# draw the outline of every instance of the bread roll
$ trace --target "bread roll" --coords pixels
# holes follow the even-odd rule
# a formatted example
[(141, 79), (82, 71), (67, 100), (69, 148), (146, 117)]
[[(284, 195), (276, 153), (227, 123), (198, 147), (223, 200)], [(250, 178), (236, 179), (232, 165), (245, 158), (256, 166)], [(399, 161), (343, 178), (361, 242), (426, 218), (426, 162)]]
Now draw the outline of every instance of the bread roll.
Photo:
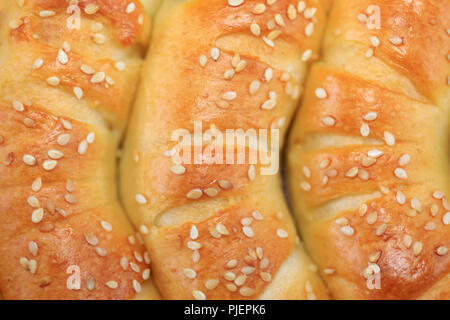
[(314, 66), (308, 78), (303, 101), (290, 137), (288, 152), (288, 172), (290, 197), (297, 216), (303, 238), (331, 292), (332, 297), (338, 299), (450, 299), (450, 253), (449, 154), (448, 150), (450, 98), (449, 78), (450, 26), (450, 2), (437, 0), (384, 1), (380, 0), (334, 0), (323, 49), (323, 60)]
[[(201, 0), (183, 1), (167, 0), (162, 6), (155, 21), (154, 36), (143, 71), (143, 77), (124, 146), (121, 168), (121, 194), (128, 213), (141, 232), (152, 259), (152, 268), (157, 286), (165, 299), (317, 299), (328, 298), (326, 290), (316, 273), (314, 266), (299, 242), (294, 224), (284, 201), (279, 175), (260, 175), (260, 164), (173, 164), (171, 157), (177, 142), (170, 139), (176, 129), (184, 129), (193, 134), (195, 120), (201, 122), (204, 130), (210, 129), (223, 132), (227, 129), (246, 129), (280, 128), (280, 144), (274, 152), (278, 152), (300, 95), (308, 63), (317, 56), (325, 19), (325, 6), (319, 1), (271, 1)], [(233, 157), (239, 149), (232, 149)]]
[(0, 289), (5, 299), (107, 299), (158, 298), (158, 293), (150, 281), (143, 282), (149, 275), (149, 256), (141, 244), (118, 201), (116, 178), (116, 160), (118, 143), (125, 127), (150, 29), (150, 22), (139, 1), (117, 0), (2, 0), (0, 6), (0, 191)]

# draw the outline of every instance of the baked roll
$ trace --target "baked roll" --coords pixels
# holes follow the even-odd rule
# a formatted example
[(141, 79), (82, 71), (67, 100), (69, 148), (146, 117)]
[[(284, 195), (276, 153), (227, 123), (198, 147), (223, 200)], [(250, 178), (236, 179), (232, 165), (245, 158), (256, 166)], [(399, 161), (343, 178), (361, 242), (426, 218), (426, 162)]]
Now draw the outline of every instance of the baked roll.
[(380, 0), (334, 0), (323, 48), (323, 60), (313, 67), (308, 79), (302, 104), (291, 133), (288, 151), (288, 172), (290, 198), (296, 213), (303, 238), (331, 292), (332, 297), (338, 299), (450, 299), (450, 226), (448, 138), (450, 97), (450, 67), (449, 63), (450, 41), (450, 2), (437, 0), (384, 1)]
[(0, 6), (0, 65), (0, 217), (0, 288), (4, 299), (107, 299), (158, 298), (158, 293), (150, 281), (149, 257), (119, 203), (116, 188), (116, 160), (118, 143), (125, 127), (150, 29), (150, 22), (139, 1), (117, 0), (2, 0)]
[[(160, 9), (155, 21), (153, 39), (143, 71), (143, 76), (124, 146), (120, 169), (121, 193), (127, 212), (140, 232), (151, 255), (154, 279), (164, 299), (326, 299), (327, 292), (297, 237), (297, 233), (283, 197), (280, 175), (260, 175), (261, 165), (208, 163), (205, 159), (196, 163), (174, 163), (171, 158), (177, 151), (178, 140), (172, 140), (172, 134), (180, 128), (193, 135), (196, 120), (206, 130), (223, 132), (227, 129), (280, 129), (280, 144), (274, 152), (278, 152), (283, 143), (283, 138), (301, 93), (308, 63), (317, 56), (325, 19), (325, 5), (320, 1), (305, 1), (201, 0), (183, 1), (167, 0)], [(195, 144), (202, 152), (214, 143)], [(233, 148), (230, 153), (235, 156), (239, 149)]]

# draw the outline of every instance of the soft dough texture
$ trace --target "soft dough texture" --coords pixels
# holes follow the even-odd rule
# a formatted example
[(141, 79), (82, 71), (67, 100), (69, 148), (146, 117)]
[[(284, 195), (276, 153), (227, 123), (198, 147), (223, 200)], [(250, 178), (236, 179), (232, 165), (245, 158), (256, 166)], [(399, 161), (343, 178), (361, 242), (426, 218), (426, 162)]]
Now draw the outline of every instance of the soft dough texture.
[[(287, 174), (291, 199), (298, 218), (302, 236), (334, 298), (343, 299), (450, 299), (450, 247), (449, 158), (450, 64), (450, 2), (446, 0), (334, 0), (323, 50), (324, 59), (312, 68), (306, 87), (304, 98), (289, 141)], [(369, 29), (366, 21), (372, 15), (367, 13), (368, 6), (379, 6), (381, 24), (379, 29)]]
[[(0, 66), (0, 278), (0, 288), (4, 299), (103, 299), (158, 298), (158, 293), (150, 281), (142, 282), (149, 277), (149, 257), (118, 202), (116, 187), (116, 158), (118, 142), (124, 129), (137, 82), (144, 49), (149, 37), (150, 23), (139, 2), (129, 8), (129, 0), (28, 0), (24, 1), (2, 0), (0, 6)], [(78, 7), (81, 14), (81, 29), (68, 30), (68, 20), (76, 11)], [(79, 290), (68, 290), (69, 275), (76, 278), (78, 270), (81, 282)]]
[[(151, 256), (155, 281), (163, 297), (167, 299), (305, 299), (326, 298), (328, 294), (298, 239), (297, 233), (283, 197), (279, 175), (263, 176), (259, 174), (259, 166), (223, 164), (186, 164), (176, 168), (170, 157), (170, 151), (177, 143), (171, 141), (172, 131), (183, 128), (193, 132), (194, 121), (201, 121), (204, 129), (215, 128), (219, 130), (280, 127), (282, 140), (301, 93), (308, 61), (317, 57), (319, 44), (325, 21), (325, 6), (319, 1), (306, 1), (307, 12), (297, 1), (278, 0), (262, 6), (260, 1), (247, 0), (238, 6), (230, 6), (227, 0), (207, 0), (181, 1), (169, 0), (164, 2), (155, 21), (154, 35), (124, 147), (121, 165), (121, 194), (128, 213), (141, 232)], [(276, 106), (269, 110), (261, 109), (271, 90), (276, 94)], [(250, 94), (249, 85), (256, 80), (260, 81), (259, 89)], [(230, 91), (236, 95), (235, 99), (223, 100), (221, 96)], [(257, 174), (252, 176), (253, 168)]]

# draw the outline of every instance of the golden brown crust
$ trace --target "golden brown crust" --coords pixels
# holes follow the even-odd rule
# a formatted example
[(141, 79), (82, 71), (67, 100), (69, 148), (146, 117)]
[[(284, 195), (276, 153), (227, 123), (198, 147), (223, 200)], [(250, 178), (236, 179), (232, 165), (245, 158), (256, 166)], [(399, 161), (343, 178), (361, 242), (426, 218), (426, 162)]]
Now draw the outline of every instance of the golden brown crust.
[[(66, 24), (68, 1), (29, 1), (21, 8), (15, 0), (0, 6), (5, 18), (1, 30), (3, 41), (0, 47), (3, 68), (0, 74), (0, 190), (0, 214), (2, 221), (0, 225), (0, 288), (5, 299), (155, 299), (159, 296), (150, 280), (150, 259), (142, 244), (142, 239), (134, 231), (117, 200), (115, 165), (118, 141), (125, 124), (141, 60), (139, 43), (148, 32), (148, 21), (138, 26), (136, 14), (142, 13), (142, 7), (136, 3), (135, 12), (120, 25), (116, 22), (124, 13), (105, 14), (103, 7), (110, 11), (115, 8), (124, 8), (128, 1), (103, 2), (99, 13), (93, 13), (83, 20), (80, 30), (70, 30)], [(93, 26), (107, 35), (116, 31), (118, 41), (98, 41), (104, 38), (92, 38)], [(108, 16), (109, 24), (102, 16)], [(80, 1), (85, 4), (93, 1)]]
[[(307, 18), (297, 11), (297, 1), (277, 1), (272, 5), (261, 6), (260, 1), (245, 1), (239, 6), (229, 6), (226, 0), (180, 2), (166, 1), (156, 18), (154, 36), (144, 70), (144, 77), (139, 93), (124, 148), (121, 166), (121, 190), (126, 208), (135, 224), (143, 234), (146, 245), (151, 253), (156, 283), (165, 299), (252, 299), (256, 298), (275, 299), (325, 298), (328, 294), (314, 271), (309, 272), (310, 259), (296, 242), (296, 232), (283, 199), (279, 176), (261, 176), (259, 166), (224, 164), (184, 164), (175, 169), (169, 153), (178, 144), (170, 138), (175, 129), (185, 129), (192, 134), (195, 121), (201, 121), (204, 130), (267, 128), (281, 124), (280, 144), (301, 92), (307, 66), (306, 62), (317, 55), (325, 13), (320, 1), (306, 1), (308, 8), (316, 8), (315, 14)], [(257, 262), (267, 257), (270, 262), (263, 280), (258, 269), (247, 275), (245, 284), (240, 284), (243, 278), (241, 270), (251, 270), (253, 262), (244, 257), (260, 246), (264, 255)], [(200, 244), (197, 258), (186, 246), (193, 224), (198, 232), (198, 238), (189, 240)], [(260, 107), (270, 98), (276, 96), (276, 106), (266, 110)], [(218, 221), (231, 233), (216, 239), (211, 233), (220, 235)], [(209, 291), (205, 286), (207, 279), (219, 279), (219, 284)], [(234, 258), (238, 264), (228, 270), (223, 265)], [(251, 214), (257, 210), (265, 219), (259, 222)], [(249, 92), (252, 81), (258, 81), (257, 90)], [(232, 95), (231, 100), (223, 97), (227, 92)], [(254, 178), (249, 172), (254, 169), (257, 173)], [(292, 274), (292, 282), (286, 279)], [(189, 24), (189, 32), (184, 28)]]
[[(450, 69), (446, 57), (450, 44), (450, 35), (444, 35), (449, 9), (442, 1), (338, 1), (334, 2), (327, 34), (323, 61), (313, 67), (305, 91), (305, 97), (292, 131), (289, 149), (289, 191), (306, 244), (318, 265), (333, 297), (339, 299), (449, 299), (448, 275), (450, 271), (449, 238), (450, 206), (446, 197), (449, 189), (448, 172), (448, 104), (450, 93), (446, 78)], [(382, 28), (368, 31), (361, 15), (369, 5), (379, 5)], [(402, 43), (391, 38), (396, 35), (402, 36)], [(370, 37), (376, 35), (379, 41)]]

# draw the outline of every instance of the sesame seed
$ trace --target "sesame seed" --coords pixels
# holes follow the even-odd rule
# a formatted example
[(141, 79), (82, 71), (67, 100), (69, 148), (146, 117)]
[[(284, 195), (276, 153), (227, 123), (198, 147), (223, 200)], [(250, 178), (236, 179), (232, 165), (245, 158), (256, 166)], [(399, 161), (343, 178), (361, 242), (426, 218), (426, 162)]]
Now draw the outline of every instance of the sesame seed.
[(255, 270), (255, 268), (250, 266), (244, 266), (241, 270), (242, 273), (247, 275), (252, 274)]
[(403, 192), (399, 191), (397, 191), (396, 195), (396, 199), (398, 203), (402, 205), (406, 203), (406, 198)]
[(75, 195), (71, 194), (65, 194), (64, 199), (70, 204), (76, 204), (78, 201)]
[(33, 208), (38, 208), (40, 207), (40, 203), (38, 199), (34, 196), (31, 196), (27, 198), (27, 203)]
[(47, 83), (53, 86), (56, 86), (60, 84), (60, 79), (58, 77), (54, 76), (47, 78)]
[(195, 200), (201, 198), (202, 194), (203, 196), (203, 191), (197, 188), (189, 191), (186, 196), (187, 196), (188, 199), (191, 199)]
[(247, 297), (251, 296), (255, 294), (255, 290), (248, 287), (242, 287), (239, 291), (239, 292), (242, 296)]
[(142, 194), (136, 194), (135, 198), (137, 202), (137, 203), (142, 205), (147, 203), (147, 201), (146, 197)]
[(95, 71), (92, 67), (88, 65), (82, 64), (80, 68), (82, 72), (86, 74), (91, 75), (95, 73)]
[(442, 220), (444, 225), (450, 225), (450, 212), (448, 212), (443, 216)]
[(227, 91), (229, 92), (225, 92), (222, 96), (222, 99), (228, 101), (232, 101), (236, 99), (237, 97), (237, 93), (233, 91)]
[(51, 10), (43, 10), (41, 11), (40, 11), (39, 15), (42, 17), (47, 17), (54, 16), (55, 14), (55, 12)]
[(57, 58), (60, 63), (63, 64), (67, 64), (68, 62), (68, 57), (65, 51), (61, 49), (59, 49), (58, 52)]
[(47, 153), (50, 158), (53, 159), (61, 159), (64, 155), (61, 151), (54, 149), (50, 149)]
[(247, 280), (247, 276), (245, 275), (241, 275), (237, 277), (234, 282), (236, 286), (242, 286), (246, 281)]
[(404, 166), (408, 164), (409, 164), (410, 160), (410, 155), (408, 154), (403, 154), (400, 158), (398, 162), (399, 166)]
[(219, 282), (219, 280), (217, 279), (209, 279), (205, 282), (205, 286), (208, 290), (212, 290), (214, 289), (218, 286)]
[(300, 183), (300, 185), (301, 189), (302, 189), (307, 192), (309, 192), (311, 190), (311, 186), (308, 182), (304, 181)]
[(403, 238), (403, 244), (404, 244), (406, 248), (410, 248), (412, 244), (412, 237), (409, 235), (404, 235)]
[(367, 22), (367, 16), (365, 14), (361, 13), (357, 16), (359, 22), (363, 23)]
[(326, 99), (328, 97), (327, 94), (326, 90), (322, 88), (316, 88), (315, 90), (315, 94), (317, 98), (322, 99)]
[(365, 167), (369, 167), (376, 163), (376, 159), (372, 157), (368, 156), (369, 157), (364, 157), (362, 161), (362, 165)]
[(365, 137), (369, 136), (370, 132), (370, 128), (368, 124), (367, 123), (363, 123), (360, 128), (360, 132), (363, 137)]
[(93, 14), (97, 13), (99, 9), (99, 6), (95, 4), (90, 3), (92, 4), (87, 4), (84, 10), (86, 14), (92, 15)]
[(304, 11), (306, 7), (306, 3), (303, 1), (299, 1), (297, 5), (297, 11), (300, 13)]
[[(195, 300), (206, 300), (206, 296), (202, 291), (198, 290), (193, 290), (192, 292), (192, 296), (193, 296)], [(239, 1), (237, 0), (229, 0), (229, 2), (232, 1)], [(241, 1), (243, 0), (239, 0)]]
[(196, 240), (198, 237), (199, 233), (197, 228), (195, 225), (191, 227), (190, 234), (190, 238), (194, 240)]
[(252, 224), (253, 220), (252, 218), (248, 217), (244, 218), (241, 219), (241, 224), (244, 226), (248, 226)]
[(16, 29), (20, 27), (23, 23), (23, 21), (22, 20), (14, 19), (9, 22), (9, 27), (12, 29)]
[(84, 236), (87, 243), (92, 246), (97, 246), (99, 242), (97, 237), (94, 234), (90, 233), (85, 233)]
[(101, 221), (100, 223), (102, 227), (105, 231), (110, 232), (112, 231), (112, 226), (109, 222), (105, 221)]
[(250, 238), (254, 237), (254, 232), (252, 228), (248, 226), (244, 226), (242, 229), (243, 233), (248, 237)]
[(314, 26), (313, 22), (309, 22), (305, 28), (305, 35), (308, 37), (310, 37), (312, 34), (314, 30)]
[(440, 256), (444, 256), (445, 255), (449, 252), (449, 248), (448, 248), (444, 246), (441, 246), (436, 249), (436, 253)]
[(176, 165), (172, 167), (171, 166), (171, 171), (175, 174), (180, 175), (184, 174), (186, 171), (185, 167), (179, 164)]
[(347, 218), (343, 217), (339, 218), (334, 222), (337, 224), (341, 226), (345, 226), (349, 224), (349, 222)]
[(434, 196), (432, 197), (439, 200), (441, 199), (445, 196), (444, 192), (440, 191), (434, 191), (432, 196)]
[(36, 224), (42, 221), (44, 214), (44, 210), (41, 208), (37, 209), (35, 209), (32, 213), (31, 219), (33, 223), (37, 223)]
[(422, 242), (418, 241), (419, 242), (415, 242), (413, 246), (413, 251), (415, 256), (418, 256), (421, 252), (423, 248), (423, 246)]
[(371, 43), (374, 47), (378, 47), (380, 45), (380, 41), (378, 37), (374, 36), (370, 36), (369, 38)]
[(367, 121), (371, 121), (376, 120), (378, 116), (376, 112), (370, 112), (366, 114), (363, 117), (363, 119)]
[(205, 66), (207, 62), (207, 58), (206, 55), (201, 55), (199, 59), (199, 62), (202, 67), (204, 67)]
[(225, 109), (229, 107), (230, 105), (227, 101), (221, 100), (217, 100), (216, 103), (217, 106), (223, 109)]
[(263, 269), (267, 268), (269, 264), (269, 260), (267, 258), (263, 258), (260, 262), (260, 268)]
[(297, 12), (294, 6), (295, 5), (290, 4), (288, 7), (287, 11), (287, 15), (290, 20), (293, 20), (297, 18)]
[(253, 35), (256, 36), (260, 36), (261, 32), (260, 26), (256, 23), (252, 23), (250, 26), (250, 30)]
[(32, 184), (32, 189), (34, 192), (38, 192), (41, 189), (42, 185), (42, 179), (40, 178), (38, 178), (34, 180)]
[(302, 171), (304, 175), (306, 178), (310, 178), (311, 177), (311, 173), (310, 169), (306, 166), (303, 166)]
[(237, 278), (236, 277), (235, 273), (231, 272), (232, 271), (228, 271), (224, 274), (224, 278), (228, 281), (233, 281)]
[(34, 241), (30, 241), (28, 244), (28, 248), (30, 253), (34, 256), (37, 256), (38, 254), (38, 244)]
[(40, 58), (36, 59), (33, 63), (33, 64), (32, 68), (35, 69), (39, 69), (41, 66), (42, 68), (42, 66), (44, 62), (42, 58)]
[(345, 175), (347, 177), (353, 178), (354, 177), (358, 174), (359, 169), (357, 167), (353, 167), (347, 171)]
[(340, 228), (340, 230), (344, 235), (348, 236), (352, 236), (354, 233), (354, 229), (350, 226), (344, 226)]
[(197, 250), (201, 248), (202, 246), (199, 242), (193, 241), (188, 241), (187, 246), (189, 249), (193, 250)]
[(106, 74), (103, 72), (97, 72), (91, 77), (90, 82), (96, 84), (96, 83), (100, 83), (104, 81), (106, 77)]
[(225, 71), (224, 74), (224, 78), (227, 80), (229, 80), (233, 78), (235, 74), (235, 70), (233, 69), (229, 69)]
[(268, 39), (274, 41), (272, 40), (276, 40), (282, 33), (282, 31), (280, 30), (274, 30), (270, 32), (267, 36)]
[(133, 12), (136, 8), (136, 6), (134, 2), (132, 2), (128, 4), (126, 8), (126, 13), (129, 14)]
[(150, 268), (149, 270), (148, 268), (144, 270), (142, 274), (142, 278), (145, 280), (148, 280), (150, 276), (150, 271), (151, 273)]
[(251, 94), (255, 94), (259, 89), (261, 84), (260, 81), (256, 80), (253, 80), (250, 84), (249, 89), (249, 93)]
[(253, 211), (252, 214), (253, 218), (258, 221), (262, 221), (263, 219), (263, 218), (262, 214), (258, 211)]
[(375, 224), (378, 219), (378, 214), (375, 210), (374, 212), (369, 213), (366, 218), (366, 220), (367, 224), (371, 225)]
[(106, 42), (106, 38), (103, 34), (99, 33), (94, 33), (96, 34), (93, 34), (92, 38), (95, 43), (101, 45), (99, 44), (104, 44)]
[(197, 275), (195, 271), (191, 269), (187, 268), (183, 269), (183, 272), (186, 277), (190, 279), (195, 279)]
[(219, 191), (215, 188), (208, 188), (204, 190), (204, 192), (207, 196), (212, 197), (213, 197), (217, 196), (218, 192)]
[(395, 176), (400, 179), (406, 179), (408, 178), (407, 174), (405, 170), (401, 168), (396, 168), (394, 171)]
[(83, 90), (79, 87), (73, 87), (73, 92), (77, 99), (80, 99), (78, 100), (82, 99), (83, 95)]
[(25, 109), (23, 104), (19, 101), (13, 101), (13, 103), (12, 104), (14, 109), (19, 112), (23, 112)]
[(381, 224), (376, 230), (376, 235), (379, 236), (383, 235), (385, 232), (387, 228), (387, 224)]
[(283, 229), (279, 228), (280, 229), (277, 229), (276, 233), (278, 237), (283, 239), (288, 237), (288, 232)]
[(305, 19), (312, 19), (314, 16), (317, 10), (316, 8), (312, 7), (313, 8), (309, 8), (305, 9), (303, 14)]
[(395, 145), (395, 139), (394, 137), (390, 132), (386, 131), (384, 133), (384, 139), (387, 145), (391, 146)]
[(412, 198), (411, 201), (411, 208), (415, 209), (416, 211), (421, 212), (422, 208), (421, 210), (421, 203), (419, 199), (417, 198)]
[(228, 4), (233, 7), (236, 7), (242, 5), (244, 2), (244, 0), (228, 0)]
[(231, 182), (227, 180), (219, 180), (218, 183), (221, 188), (227, 190), (227, 189), (231, 189), (233, 186)]
[(77, 150), (80, 155), (84, 155), (87, 151), (88, 144), (86, 140), (82, 140), (78, 146), (78, 150)]
[(238, 263), (239, 262), (235, 259), (233, 259), (229, 260), (226, 264), (225, 267), (231, 269), (236, 267)]
[(261, 106), (261, 109), (266, 110), (270, 110), (276, 107), (277, 103), (276, 100), (270, 99), (266, 100)]
[(69, 134), (63, 134), (59, 135), (57, 139), (57, 143), (62, 146), (63, 146), (68, 144), (71, 138), (71, 135)]
[(37, 261), (35, 260), (29, 260), (28, 264), (28, 268), (31, 274), (35, 274), (37, 270)]
[(210, 52), (211, 58), (215, 61), (217, 61), (219, 59), (220, 53), (219, 49), (214, 47), (215, 48), (212, 48)]
[(312, 56), (312, 51), (311, 49), (307, 49), (302, 55), (302, 61), (305, 62), (309, 60)]
[(106, 286), (112, 289), (116, 289), (118, 287), (118, 283), (115, 281), (114, 281), (110, 280), (112, 281), (107, 281), (106, 284)]
[(334, 118), (330, 116), (325, 116), (327, 117), (322, 118), (322, 123), (326, 125), (327, 126), (331, 127), (335, 125), (336, 122)]
[(358, 208), (358, 212), (361, 217), (365, 215), (367, 212), (368, 208), (367, 204), (363, 204)]
[(96, 247), (95, 250), (98, 255), (102, 257), (106, 256), (107, 252), (107, 250), (103, 248), (99, 247)]
[(25, 154), (22, 159), (24, 163), (30, 166), (34, 166), (36, 163), (36, 158), (34, 156), (27, 154)]
[(229, 235), (229, 231), (228, 230), (222, 223), (218, 223), (216, 226), (216, 230), (222, 235)]
[(264, 38), (262, 38), (266, 45), (268, 45), (268, 46), (273, 48), (275, 45), (273, 41), (268, 38), (264, 36), (262, 37)]
[(285, 27), (285, 23), (283, 17), (282, 18), (281, 14), (275, 14), (274, 19), (277, 24), (282, 27)]
[(265, 4), (261, 3), (257, 4), (252, 8), (252, 13), (255, 14), (261, 14), (265, 12), (266, 11), (266, 7)]
[(389, 40), (392, 44), (398, 46), (396, 45), (401, 45), (403, 42), (402, 38), (398, 37), (399, 36), (395, 36), (390, 38), (389, 39)]
[(433, 222), (427, 222), (424, 227), (425, 230), (428, 231), (432, 231), (436, 229), (437, 227), (435, 223)]
[(374, 53), (374, 50), (372, 48), (368, 48), (365, 53), (365, 57), (369, 59), (369, 58), (373, 57)]

